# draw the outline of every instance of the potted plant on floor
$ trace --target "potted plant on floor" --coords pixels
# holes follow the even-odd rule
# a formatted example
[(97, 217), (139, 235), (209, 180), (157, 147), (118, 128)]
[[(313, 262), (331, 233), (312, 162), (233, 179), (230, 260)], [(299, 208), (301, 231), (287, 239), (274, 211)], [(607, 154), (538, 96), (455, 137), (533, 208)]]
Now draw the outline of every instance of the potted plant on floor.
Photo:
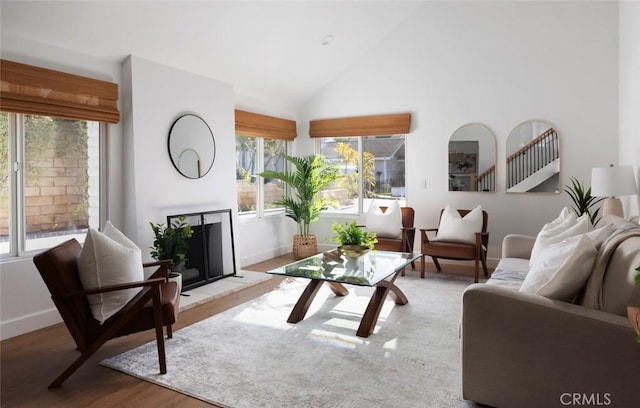
[(300, 157), (296, 157), (283, 154), (283, 158), (294, 168), (284, 171), (266, 171), (259, 174), (262, 178), (270, 178), (283, 181), (289, 188), (288, 195), (273, 204), (285, 207), (285, 215), (295, 221), (298, 225), (298, 234), (294, 235), (293, 242), (293, 255), (296, 260), (302, 259), (317, 253), (317, 239), (310, 231), (310, 224), (318, 220), (320, 212), (335, 204), (334, 200), (324, 197), (319, 197), (318, 193), (331, 183), (341, 177), (338, 167), (327, 163), (321, 155), (311, 155)]
[(151, 256), (157, 260), (171, 260), (172, 264), (171, 268), (170, 279), (177, 282), (179, 291), (181, 291), (182, 281), (180, 271), (184, 264), (189, 246), (188, 240), (193, 234), (193, 230), (190, 225), (186, 221), (186, 216), (182, 216), (170, 224), (158, 224), (150, 223), (155, 238), (152, 246)]

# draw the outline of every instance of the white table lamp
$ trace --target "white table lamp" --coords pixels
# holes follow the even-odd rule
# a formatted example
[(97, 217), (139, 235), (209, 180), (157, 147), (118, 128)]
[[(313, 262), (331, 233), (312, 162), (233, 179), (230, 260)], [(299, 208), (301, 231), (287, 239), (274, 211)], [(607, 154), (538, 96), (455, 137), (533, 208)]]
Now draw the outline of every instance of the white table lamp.
[(602, 211), (603, 215), (615, 215), (623, 217), (623, 211), (622, 204), (619, 198), (615, 198), (615, 196), (620, 196), (637, 194), (637, 188), (632, 166), (615, 166), (611, 165), (610, 167), (604, 167), (592, 168), (591, 185), (591, 194), (594, 196), (604, 196), (609, 197), (603, 201)]

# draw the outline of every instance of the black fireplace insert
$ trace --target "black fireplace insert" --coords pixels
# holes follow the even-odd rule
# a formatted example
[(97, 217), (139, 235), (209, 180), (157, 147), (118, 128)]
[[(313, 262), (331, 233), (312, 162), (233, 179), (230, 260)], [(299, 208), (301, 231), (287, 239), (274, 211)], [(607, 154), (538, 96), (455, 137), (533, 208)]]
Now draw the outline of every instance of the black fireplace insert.
[(194, 233), (188, 240), (189, 248), (184, 262), (175, 269), (182, 274), (182, 283), (183, 291), (198, 287), (223, 278), (236, 275), (235, 253), (231, 209), (224, 209), (202, 212), (173, 215), (167, 217), (168, 226), (180, 217), (186, 217), (185, 222), (191, 225)]

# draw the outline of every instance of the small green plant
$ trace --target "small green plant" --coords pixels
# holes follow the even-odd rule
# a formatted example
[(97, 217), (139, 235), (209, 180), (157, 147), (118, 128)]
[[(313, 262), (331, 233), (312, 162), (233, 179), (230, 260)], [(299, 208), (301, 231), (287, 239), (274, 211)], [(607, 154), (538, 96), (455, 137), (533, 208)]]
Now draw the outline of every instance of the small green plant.
[(169, 225), (161, 224), (156, 224), (149, 222), (154, 233), (155, 237), (152, 248), (151, 255), (154, 259), (161, 260), (171, 259), (173, 263), (173, 267), (177, 266), (186, 259), (186, 254), (189, 248), (188, 239), (193, 235), (193, 231), (190, 225), (185, 221), (187, 216), (182, 216)]
[(591, 188), (585, 189), (583, 183), (578, 180), (573, 176), (570, 180), (572, 184), (571, 186), (566, 185), (564, 190), (571, 198), (574, 204), (573, 209), (578, 216), (580, 216), (586, 213), (589, 217), (591, 223), (594, 227), (599, 221), (598, 215), (599, 215), (600, 208), (594, 209), (592, 208), (601, 201), (605, 199), (605, 197), (598, 198), (591, 195)]
[(370, 249), (374, 249), (374, 244), (378, 242), (377, 237), (375, 233), (371, 233), (359, 227), (355, 221), (350, 222), (346, 222), (342, 224), (334, 221), (332, 225), (332, 229), (335, 234), (334, 241), (340, 245), (356, 245), (366, 247)]

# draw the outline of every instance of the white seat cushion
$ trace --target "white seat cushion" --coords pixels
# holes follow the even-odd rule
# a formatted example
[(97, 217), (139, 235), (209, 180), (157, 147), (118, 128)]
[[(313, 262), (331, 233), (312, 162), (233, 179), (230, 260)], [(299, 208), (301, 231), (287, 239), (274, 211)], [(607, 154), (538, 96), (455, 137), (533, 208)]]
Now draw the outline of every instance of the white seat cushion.
[[(123, 234), (108, 221), (103, 234), (92, 228), (88, 230), (86, 239), (78, 261), (79, 277), (84, 289), (93, 289), (111, 285), (140, 281), (144, 280), (144, 275), (141, 256), (141, 250)], [(101, 324), (116, 313), (125, 305), (142, 289), (135, 288), (101, 294), (89, 295), (88, 300), (92, 314)]]
[(366, 218), (366, 229), (370, 232), (374, 232), (379, 237), (400, 239), (402, 236), (402, 213), (398, 201), (392, 201), (388, 206), (385, 212), (383, 213), (379, 205), (374, 201), (370, 206)]
[(442, 241), (475, 244), (475, 233), (482, 231), (483, 218), (483, 214), (481, 206), (477, 206), (462, 218), (457, 210), (448, 204), (443, 211), (436, 236), (432, 241)]

